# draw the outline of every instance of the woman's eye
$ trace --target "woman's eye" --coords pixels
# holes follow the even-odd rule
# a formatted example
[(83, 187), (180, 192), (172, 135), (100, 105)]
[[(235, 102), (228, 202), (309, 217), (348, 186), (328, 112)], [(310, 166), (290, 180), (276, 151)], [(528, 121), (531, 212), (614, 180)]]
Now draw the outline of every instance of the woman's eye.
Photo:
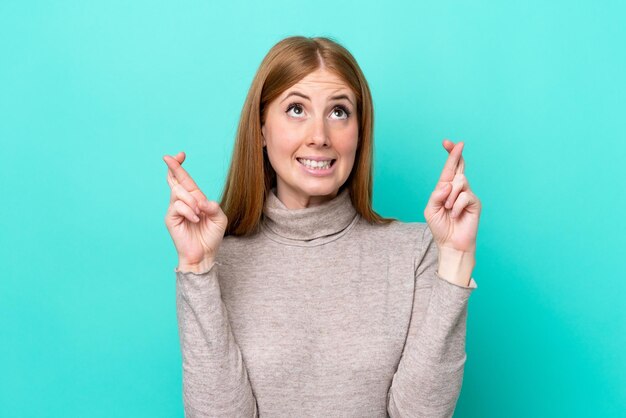
[(350, 113), (344, 106), (338, 106), (333, 109), (333, 114), (335, 115), (339, 114), (344, 116), (339, 118), (340, 119), (346, 119), (349, 117)]
[[(298, 118), (302, 115), (304, 111), (302, 105), (298, 103), (292, 103), (287, 107), (286, 113), (291, 116)], [(340, 120), (346, 119), (350, 116), (350, 112), (346, 107), (339, 105), (341, 106), (336, 106), (333, 110), (331, 114), (335, 116)], [(290, 112), (293, 110), (292, 114)]]
[(296, 103), (293, 103), (288, 106), (287, 111), (288, 115), (292, 108), (295, 112), (295, 115), (301, 115), (303, 112), (302, 106), (301, 105)]

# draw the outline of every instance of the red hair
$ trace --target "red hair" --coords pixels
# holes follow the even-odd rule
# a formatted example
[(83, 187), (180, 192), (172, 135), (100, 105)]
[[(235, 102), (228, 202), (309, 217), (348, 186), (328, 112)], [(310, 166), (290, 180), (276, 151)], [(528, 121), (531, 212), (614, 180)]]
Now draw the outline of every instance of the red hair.
[(283, 39), (271, 48), (260, 65), (249, 89), (241, 114), (231, 164), (220, 204), (229, 221), (225, 235), (248, 235), (258, 231), (265, 201), (271, 188), (276, 185), (276, 175), (263, 148), (261, 128), (265, 120), (265, 112), (270, 103), (290, 87), (312, 72), (323, 67), (343, 79), (356, 95), (356, 109), (359, 126), (359, 139), (354, 165), (349, 177), (340, 189), (348, 188), (353, 206), (362, 217), (371, 223), (387, 224), (396, 219), (380, 217), (371, 207), (373, 182), (372, 173), (373, 145), (373, 104), (368, 84), (356, 61), (349, 51), (331, 39), (323, 37), (306, 38), (300, 35)]

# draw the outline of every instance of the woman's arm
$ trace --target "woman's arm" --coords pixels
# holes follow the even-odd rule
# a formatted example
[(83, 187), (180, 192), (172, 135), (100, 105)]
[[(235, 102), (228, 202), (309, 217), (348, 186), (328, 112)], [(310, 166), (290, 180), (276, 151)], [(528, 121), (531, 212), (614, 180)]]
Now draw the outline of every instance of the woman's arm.
[(472, 277), (468, 287), (464, 287), (443, 279), (438, 273), (438, 248), (428, 227), (424, 226), (421, 251), (416, 262), (414, 303), (407, 339), (399, 364), (388, 393), (387, 407), (390, 417), (451, 417), (453, 413), (460, 393), (466, 357), (465, 346), (467, 307), (470, 294), (477, 286)]
[(176, 270), (177, 315), (183, 363), (183, 399), (186, 418), (213, 416), (244, 417), (258, 417), (257, 405), (239, 347), (235, 341), (225, 306), (222, 300), (218, 277), (218, 262), (212, 262), (208, 271), (197, 272)]

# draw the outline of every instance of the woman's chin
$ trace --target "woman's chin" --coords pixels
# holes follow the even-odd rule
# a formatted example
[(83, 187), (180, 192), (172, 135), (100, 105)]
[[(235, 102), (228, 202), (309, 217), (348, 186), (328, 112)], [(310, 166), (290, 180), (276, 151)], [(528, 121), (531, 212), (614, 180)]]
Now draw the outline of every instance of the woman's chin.
[(309, 196), (314, 197), (327, 197), (336, 195), (338, 191), (339, 187), (335, 185), (329, 185), (309, 185), (307, 188), (306, 186), (301, 189), (303, 193)]

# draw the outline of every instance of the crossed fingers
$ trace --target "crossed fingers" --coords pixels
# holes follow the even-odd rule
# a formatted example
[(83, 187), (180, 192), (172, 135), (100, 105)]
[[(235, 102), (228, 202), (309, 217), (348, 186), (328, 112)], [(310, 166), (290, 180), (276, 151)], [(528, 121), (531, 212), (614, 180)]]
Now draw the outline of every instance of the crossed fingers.
[(195, 208), (200, 204), (207, 201), (206, 197), (201, 191), (198, 186), (192, 178), (182, 166), (181, 164), (185, 157), (185, 154), (181, 152), (175, 158), (168, 155), (164, 156), (163, 159), (168, 167), (167, 181), (172, 191), (170, 202), (180, 199), (187, 203), (190, 207)]
[(440, 175), (439, 182), (450, 182), (454, 180), (455, 175), (459, 173), (464, 174), (465, 164), (464, 160), (462, 156), (462, 152), (464, 145), (463, 141), (455, 144), (452, 149), (447, 149), (450, 147), (449, 143), (446, 149), (448, 150), (449, 154), (448, 158)]

